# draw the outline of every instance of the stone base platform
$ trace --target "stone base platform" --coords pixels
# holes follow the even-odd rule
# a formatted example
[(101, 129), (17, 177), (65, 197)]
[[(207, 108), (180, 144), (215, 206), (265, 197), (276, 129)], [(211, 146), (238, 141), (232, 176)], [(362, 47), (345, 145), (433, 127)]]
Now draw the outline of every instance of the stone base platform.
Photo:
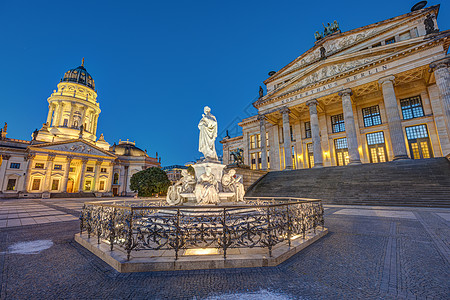
[(307, 234), (304, 239), (301, 237), (293, 237), (291, 241), (291, 247), (289, 247), (287, 242), (281, 243), (273, 248), (271, 258), (266, 248), (251, 248), (227, 249), (227, 259), (223, 259), (223, 254), (221, 250), (209, 248), (204, 251), (214, 253), (212, 254), (195, 255), (192, 250), (181, 250), (178, 260), (175, 260), (175, 252), (172, 250), (148, 250), (132, 251), (130, 260), (128, 262), (126, 252), (118, 246), (112, 251), (110, 251), (110, 246), (102, 241), (101, 245), (97, 243), (97, 237), (93, 236), (89, 239), (86, 233), (81, 236), (77, 233), (74, 240), (90, 251), (118, 271), (123, 273), (134, 272), (165, 271), (234, 268), (259, 267), (269, 267), (278, 265), (327, 234), (329, 229), (318, 227), (315, 234), (312, 232)]

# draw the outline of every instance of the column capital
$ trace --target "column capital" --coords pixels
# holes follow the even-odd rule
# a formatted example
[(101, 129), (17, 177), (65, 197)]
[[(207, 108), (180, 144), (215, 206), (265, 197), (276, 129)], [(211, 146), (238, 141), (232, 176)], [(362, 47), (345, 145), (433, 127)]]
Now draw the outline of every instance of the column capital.
[(267, 120), (267, 116), (266, 118), (265, 114), (258, 114), (257, 119), (257, 120), (262, 121), (266, 121)]
[(24, 157), (25, 162), (26, 161), (33, 159), (35, 159), (33, 158), (37, 155), (33, 153), (30, 153), (28, 154)]
[(74, 156), (67, 156), (66, 158), (66, 162), (70, 162), (69, 163), (74, 159)]
[(450, 67), (450, 56), (447, 56), (443, 58), (432, 62), (429, 66), (430, 68), (430, 72), (432, 72), (436, 70), (438, 70), (442, 68), (446, 68)]
[(283, 114), (287, 114), (291, 112), (290, 111), (288, 107), (286, 106), (284, 106), (281, 108), (280, 109), (279, 111)]
[(3, 154), (1, 155), (4, 160), (9, 160), (11, 156), (12, 155), (5, 154)]
[(383, 77), (378, 80), (378, 83), (382, 85), (389, 82), (394, 83), (395, 77), (394, 75), (389, 75), (384, 77)]
[(352, 96), (353, 94), (352, 90), (349, 88), (347, 89), (345, 89), (339, 92), (338, 95), (341, 97), (345, 96), (349, 95), (347, 96)]
[(312, 99), (308, 101), (307, 100), (306, 104), (308, 107), (315, 106), (319, 105), (318, 104), (318, 103), (317, 99)]
[(47, 157), (47, 161), (53, 161), (55, 159), (56, 155), (54, 154), (49, 154)]
[(88, 158), (82, 158), (81, 160), (83, 165), (86, 165), (88, 161)]
[(97, 165), (95, 166), (99, 166), (102, 165), (103, 161), (104, 160), (97, 160), (95, 164)]

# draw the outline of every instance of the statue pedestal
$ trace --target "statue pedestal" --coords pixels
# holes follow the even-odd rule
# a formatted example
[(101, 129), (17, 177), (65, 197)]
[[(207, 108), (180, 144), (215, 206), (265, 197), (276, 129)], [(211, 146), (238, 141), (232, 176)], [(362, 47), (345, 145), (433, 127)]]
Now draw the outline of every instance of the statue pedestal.
[(210, 167), (211, 171), (215, 178), (219, 183), (221, 182), (223, 174), (223, 169), (227, 166), (223, 164), (222, 164), (218, 161), (208, 160), (204, 160), (203, 162), (195, 164), (191, 167), (193, 167), (195, 171), (195, 178), (198, 183), (198, 181), (199, 177), (206, 172), (205, 169), (206, 167)]

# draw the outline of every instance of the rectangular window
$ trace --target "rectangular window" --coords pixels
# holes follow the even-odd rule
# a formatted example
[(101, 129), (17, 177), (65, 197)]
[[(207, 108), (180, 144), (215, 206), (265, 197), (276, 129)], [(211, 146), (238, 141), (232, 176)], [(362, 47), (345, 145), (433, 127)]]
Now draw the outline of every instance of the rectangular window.
[(372, 145), (380, 144), (384, 144), (385, 142), (384, 138), (384, 134), (381, 130), (380, 132), (369, 133), (365, 136), (367, 137), (367, 142), (369, 146)]
[(107, 169), (105, 168), (101, 168), (101, 173), (106, 173), (107, 171)]
[(345, 127), (344, 118), (343, 114), (339, 114), (337, 115), (331, 116), (332, 130), (333, 133), (343, 132), (345, 131)]
[(99, 190), (104, 190), (105, 188), (105, 182), (104, 181), (100, 181), (99, 186)]
[(399, 41), (401, 41), (406, 40), (411, 38), (411, 33), (412, 32), (408, 31), (406, 32), (405, 32), (399, 35)]
[(266, 134), (266, 147), (269, 147), (269, 135), (267, 131)]
[(91, 180), (86, 180), (85, 183), (84, 190), (86, 191), (90, 191), (91, 189), (91, 184), (92, 184)]
[(421, 138), (427, 138), (428, 136), (427, 129), (426, 125), (420, 125), (416, 126), (406, 127), (405, 129), (408, 141), (409, 140), (411, 140)]
[(341, 139), (336, 139), (335, 142), (335, 149), (337, 150), (344, 149), (348, 149), (347, 138), (339, 138)]
[(88, 172), (93, 172), (94, 170), (94, 168), (92, 167), (87, 167), (86, 170)]
[(14, 191), (15, 189), (16, 183), (16, 179), (8, 179), (7, 186), (6, 190), (9, 191)]
[(251, 156), (251, 169), (256, 169), (256, 153), (252, 153)]
[(41, 179), (34, 179), (32, 185), (32, 190), (38, 190), (40, 189), (40, 185)]
[(60, 164), (55, 164), (54, 166), (54, 170), (62, 170), (62, 165)]
[(267, 153), (267, 168), (270, 169), (270, 154), (268, 150)]
[(379, 125), (382, 123), (381, 120), (380, 112), (378, 104), (374, 106), (368, 107), (362, 109), (364, 124), (365, 127), (376, 126), (374, 125)]
[(36, 169), (44, 169), (44, 163), (36, 163), (35, 166)]
[(11, 169), (20, 169), (20, 163), (11, 163), (10, 166)]
[(380, 41), (379, 43), (372, 45), (372, 48), (378, 47), (382, 45)]
[(306, 122), (304, 123), (305, 127), (305, 138), (311, 138), (311, 122)]
[(67, 127), (68, 125), (68, 119), (64, 119), (63, 124), (64, 127)]
[(390, 44), (395, 43), (395, 37), (393, 37), (391, 38), (386, 40), (385, 43), (386, 45)]
[(258, 169), (262, 169), (262, 152), (258, 152)]
[(418, 96), (412, 97), (400, 100), (401, 110), (402, 108), (403, 119), (407, 120), (424, 116), (424, 113), (421, 99), (420, 95)]
[(54, 190), (58, 190), (59, 184), (59, 180), (57, 179), (53, 179), (52, 182), (51, 190), (56, 191)]
[(261, 146), (261, 136), (262, 135), (258, 134), (256, 136), (257, 143), (257, 147), (260, 148)]
[(293, 133), (293, 129), (291, 125), (290, 127), (290, 137), (291, 141), (295, 141), (294, 138)]
[(74, 171), (75, 173), (75, 168), (74, 167), (70, 167), (69, 170), (69, 172), (73, 173)]
[(255, 135), (251, 135), (250, 138), (250, 149), (255, 149), (256, 147), (256, 139)]

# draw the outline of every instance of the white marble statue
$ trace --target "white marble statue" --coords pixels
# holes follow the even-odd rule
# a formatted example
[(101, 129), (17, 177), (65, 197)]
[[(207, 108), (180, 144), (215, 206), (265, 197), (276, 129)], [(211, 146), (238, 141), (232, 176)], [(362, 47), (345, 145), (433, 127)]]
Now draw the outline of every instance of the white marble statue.
[(202, 118), (199, 123), (198, 127), (200, 131), (199, 138), (199, 152), (203, 153), (205, 159), (211, 159), (216, 160), (218, 159), (217, 154), (215, 148), (215, 140), (217, 136), (217, 130), (218, 130), (216, 118), (210, 112), (211, 110), (207, 105), (204, 109), (204, 114), (202, 114)]
[(194, 190), (194, 193), (198, 204), (219, 204), (219, 193), (218, 182), (215, 177), (211, 172), (211, 167), (205, 167), (205, 173), (198, 178), (198, 182)]
[(194, 189), (196, 183), (195, 179), (192, 175), (191, 176), (187, 170), (182, 170), (182, 178), (173, 185), (169, 187), (167, 194), (166, 201), (167, 201), (169, 205), (181, 205), (183, 201), (182, 200), (181, 193), (192, 193)]
[(244, 201), (244, 196), (245, 192), (243, 184), (240, 182), (241, 178), (239, 175), (235, 176), (237, 172), (233, 169), (231, 169), (228, 173), (224, 174), (222, 178), (222, 187), (224, 192), (231, 192), (235, 194), (234, 198), (233, 196), (233, 201), (240, 202)]

